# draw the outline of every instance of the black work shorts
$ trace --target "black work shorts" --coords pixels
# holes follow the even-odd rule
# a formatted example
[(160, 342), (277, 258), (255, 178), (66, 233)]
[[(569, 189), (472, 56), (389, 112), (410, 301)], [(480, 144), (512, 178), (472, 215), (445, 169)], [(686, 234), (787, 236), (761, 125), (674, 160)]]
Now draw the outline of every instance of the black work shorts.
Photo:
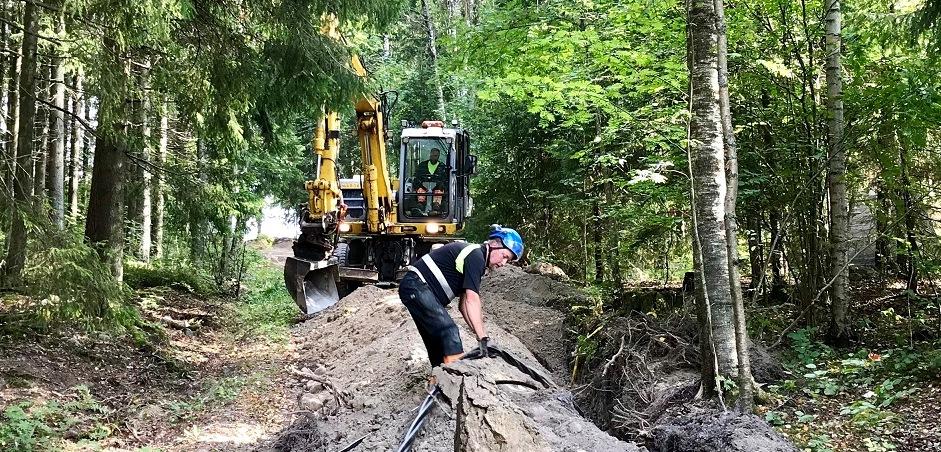
[(426, 347), (431, 365), (435, 367), (442, 364), (444, 357), (463, 353), (463, 349), (458, 328), (443, 305), (441, 305), (426, 283), (422, 282), (414, 272), (408, 272), (400, 282), (399, 291), (400, 298), (412, 317)]

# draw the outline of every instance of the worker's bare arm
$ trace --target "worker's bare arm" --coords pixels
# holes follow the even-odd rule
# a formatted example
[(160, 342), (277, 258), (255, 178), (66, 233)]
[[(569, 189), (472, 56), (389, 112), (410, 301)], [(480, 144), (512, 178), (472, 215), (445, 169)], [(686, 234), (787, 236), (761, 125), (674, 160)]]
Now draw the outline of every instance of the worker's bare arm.
[(482, 305), (479, 294), (472, 290), (466, 290), (461, 297), (459, 307), (461, 313), (466, 322), (474, 332), (478, 339), (488, 336), (483, 320)]

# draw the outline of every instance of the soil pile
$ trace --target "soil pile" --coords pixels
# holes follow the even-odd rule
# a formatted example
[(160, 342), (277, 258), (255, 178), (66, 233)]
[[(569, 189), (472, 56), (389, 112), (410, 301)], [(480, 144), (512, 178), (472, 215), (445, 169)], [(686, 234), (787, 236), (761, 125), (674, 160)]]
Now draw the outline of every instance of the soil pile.
[(740, 415), (729, 412), (701, 411), (666, 420), (653, 430), (653, 450), (661, 452), (749, 452), (753, 451), (772, 452), (797, 452), (796, 448), (766, 423), (755, 415)]
[(558, 308), (578, 303), (585, 298), (572, 287), (544, 276), (530, 274), (515, 266), (507, 266), (494, 271), (482, 280), (481, 295), (486, 319), (489, 325), (494, 323), (511, 332), (520, 340), (543, 366), (550, 371), (557, 381), (568, 382), (570, 378), (570, 352), (567, 347), (565, 316)]
[[(296, 327), (293, 336), (302, 358), (290, 372), (293, 376), (290, 380), (298, 400), (298, 417), (269, 445), (279, 450), (339, 450), (364, 437), (354, 451), (387, 451), (398, 446), (426, 394), (426, 381), (431, 369), (421, 340), (410, 317), (394, 291), (367, 286), (359, 289), (316, 317)], [(616, 440), (579, 416), (567, 391), (535, 384), (527, 376), (498, 359), (483, 359), (451, 366), (439, 375), (445, 398), (428, 418), (412, 449), (416, 451), (453, 451), (457, 440), (459, 450), (638, 450), (635, 445)], [(491, 280), (489, 291), (484, 293), (485, 310), (490, 317), (489, 334), (499, 347), (541, 374), (550, 374), (514, 335), (493, 324), (492, 304), (500, 287)], [(525, 287), (533, 304), (519, 312), (525, 318), (516, 318), (508, 300), (501, 318), (508, 323), (523, 325), (532, 320), (531, 310), (548, 299), (536, 295), (545, 290), (536, 282)], [(476, 347), (476, 340), (464, 326), (457, 309), (450, 309), (461, 330), (465, 351)], [(523, 282), (513, 279), (511, 272), (497, 272), (506, 282), (516, 285)], [(523, 449), (511, 448), (509, 441), (529, 441)], [(541, 333), (545, 340), (561, 347), (562, 340)], [(503, 293), (515, 292), (517, 287), (508, 287)]]

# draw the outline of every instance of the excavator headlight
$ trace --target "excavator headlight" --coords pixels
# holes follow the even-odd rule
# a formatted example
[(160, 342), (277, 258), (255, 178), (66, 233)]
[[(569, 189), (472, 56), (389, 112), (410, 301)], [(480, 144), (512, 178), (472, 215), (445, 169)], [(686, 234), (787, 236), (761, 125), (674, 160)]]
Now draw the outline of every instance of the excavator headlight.
[(348, 223), (340, 223), (338, 228), (340, 233), (346, 233), (350, 232), (352, 226)]
[(430, 234), (432, 234), (437, 233), (441, 231), (442, 227), (436, 223), (429, 223), (427, 224), (426, 225), (426, 232)]

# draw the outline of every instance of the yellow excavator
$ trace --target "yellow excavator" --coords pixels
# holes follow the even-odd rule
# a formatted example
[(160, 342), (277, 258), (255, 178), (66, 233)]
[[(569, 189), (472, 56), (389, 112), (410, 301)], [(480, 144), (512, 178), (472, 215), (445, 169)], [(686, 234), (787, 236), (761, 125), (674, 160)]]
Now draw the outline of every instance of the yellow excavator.
[[(404, 275), (405, 267), (438, 245), (454, 241), (472, 210), (470, 180), (475, 172), (477, 157), (469, 153), (470, 139), (468, 133), (454, 123), (449, 128), (441, 121), (425, 121), (416, 126), (403, 121), (399, 145), (397, 178), (393, 178), (387, 160), (388, 122), (387, 93), (376, 96), (362, 94), (355, 102), (356, 120), (362, 164), (361, 173), (349, 179), (340, 179), (336, 165), (339, 148), (339, 120), (337, 112), (326, 112), (318, 123), (312, 145), (316, 156), (316, 177), (304, 183), (309, 199), (298, 211), (301, 233), (293, 244), (294, 257), (287, 257), (284, 273), (286, 287), (304, 313), (313, 314), (333, 305), (344, 295), (361, 284), (393, 284)], [(366, 77), (366, 72), (358, 57), (354, 55), (350, 64), (359, 77)]]

